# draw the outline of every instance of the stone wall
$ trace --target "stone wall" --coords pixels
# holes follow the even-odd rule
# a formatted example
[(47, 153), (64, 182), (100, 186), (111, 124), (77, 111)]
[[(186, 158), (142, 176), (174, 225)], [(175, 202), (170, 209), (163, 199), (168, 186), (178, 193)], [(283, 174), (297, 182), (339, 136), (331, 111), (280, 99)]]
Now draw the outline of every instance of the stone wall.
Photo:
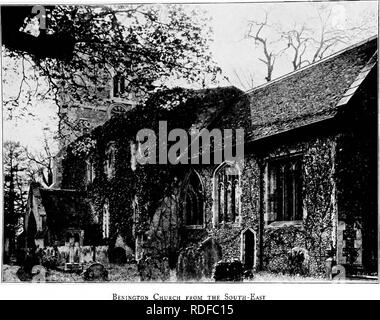
[[(222, 258), (226, 260), (242, 259), (242, 232), (249, 228), (257, 234), (255, 247), (256, 259), (256, 269), (262, 268), (279, 272), (286, 271), (290, 267), (285, 265), (288, 254), (294, 248), (306, 249), (310, 257), (307, 268), (311, 274), (319, 274), (323, 272), (325, 260), (332, 255), (331, 250), (335, 247), (336, 235), (334, 231), (336, 215), (335, 183), (334, 178), (335, 136), (326, 137), (272, 146), (258, 153), (246, 153), (244, 170), (241, 177), (241, 210), (239, 223), (213, 224), (213, 203), (214, 199), (213, 190), (213, 173), (216, 166), (202, 166), (194, 167), (200, 175), (204, 186), (205, 202), (205, 217), (206, 221), (204, 229), (181, 229), (181, 248), (197, 244), (211, 236), (221, 246)], [(267, 159), (300, 152), (303, 154), (303, 174), (305, 178), (303, 185), (303, 196), (304, 220), (302, 226), (292, 226), (292, 223), (273, 226), (267, 224), (265, 216), (265, 166)], [(319, 228), (325, 228), (322, 233), (317, 232)], [(260, 220), (261, 209), (263, 216)], [(282, 269), (276, 267), (276, 263)], [(317, 196), (320, 200), (316, 201)]]

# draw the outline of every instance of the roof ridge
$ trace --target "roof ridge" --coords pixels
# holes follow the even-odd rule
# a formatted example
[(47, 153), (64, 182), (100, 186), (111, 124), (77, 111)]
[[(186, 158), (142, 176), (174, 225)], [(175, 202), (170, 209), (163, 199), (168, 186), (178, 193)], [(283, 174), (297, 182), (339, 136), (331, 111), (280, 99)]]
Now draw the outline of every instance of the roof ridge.
[(349, 46), (334, 53), (326, 57), (308, 65), (296, 70), (292, 71), (277, 78), (271, 81), (258, 86), (248, 90), (243, 93), (245, 94), (249, 94), (257, 90), (265, 87), (282, 80), (293, 75), (319, 64), (324, 62), (352, 49), (359, 47), (374, 40), (374, 39), (378, 38), (378, 34), (372, 36), (354, 44)]

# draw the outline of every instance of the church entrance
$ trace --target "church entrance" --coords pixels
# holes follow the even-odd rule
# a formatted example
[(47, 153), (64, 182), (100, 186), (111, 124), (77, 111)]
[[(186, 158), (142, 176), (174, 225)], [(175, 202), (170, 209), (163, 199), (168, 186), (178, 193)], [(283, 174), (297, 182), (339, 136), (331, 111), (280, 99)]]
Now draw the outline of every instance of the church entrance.
[(256, 244), (255, 233), (254, 231), (250, 229), (246, 229), (242, 234), (242, 261), (245, 269), (248, 270), (252, 270), (255, 266)]

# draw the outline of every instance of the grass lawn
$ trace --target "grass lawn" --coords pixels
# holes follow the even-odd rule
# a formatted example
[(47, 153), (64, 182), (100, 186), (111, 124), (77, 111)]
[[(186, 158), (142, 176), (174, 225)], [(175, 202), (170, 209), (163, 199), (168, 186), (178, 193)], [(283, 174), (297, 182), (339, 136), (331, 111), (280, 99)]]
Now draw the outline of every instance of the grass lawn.
[[(254, 274), (252, 279), (245, 279), (244, 282), (262, 283), (273, 282), (277, 283), (306, 282), (327, 282), (329, 281), (323, 278), (305, 277), (294, 275), (285, 275), (266, 272), (259, 272)], [(136, 264), (126, 264), (122, 265), (112, 264), (106, 264), (105, 266), (108, 271), (108, 276), (109, 282), (139, 282), (140, 279)], [(81, 274), (65, 272), (54, 270), (48, 270), (46, 277), (46, 282), (57, 282), (66, 283), (79, 282), (85, 282)], [(16, 273), (20, 266), (15, 266), (3, 265), (3, 282), (17, 282), (21, 281), (17, 277)], [(174, 270), (172, 272), (168, 282), (177, 282)], [(199, 282), (214, 282), (214, 280), (205, 278)]]

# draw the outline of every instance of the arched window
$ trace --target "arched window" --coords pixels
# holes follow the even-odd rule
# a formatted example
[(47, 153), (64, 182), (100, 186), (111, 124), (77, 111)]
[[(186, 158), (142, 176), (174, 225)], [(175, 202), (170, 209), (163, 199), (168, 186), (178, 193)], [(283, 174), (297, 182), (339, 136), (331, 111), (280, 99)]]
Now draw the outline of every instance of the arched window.
[(122, 75), (115, 75), (113, 78), (113, 97), (120, 97), (126, 90), (126, 84), (125, 77)]
[(218, 223), (227, 222), (239, 222), (240, 204), (240, 171), (236, 165), (227, 163), (223, 163), (222, 165), (217, 168), (214, 174), (214, 211), (215, 219)]
[(186, 226), (202, 226), (204, 222), (203, 197), (203, 191), (202, 184), (200, 178), (196, 172), (192, 170), (189, 175), (185, 184), (184, 195), (184, 200), (183, 204), (184, 208), (184, 219)]
[(104, 167), (104, 171), (108, 178), (109, 179), (113, 178), (115, 169), (115, 159), (116, 161), (115, 152), (116, 154), (115, 146), (114, 142), (110, 142), (112, 143), (109, 143), (106, 149), (105, 156)]

